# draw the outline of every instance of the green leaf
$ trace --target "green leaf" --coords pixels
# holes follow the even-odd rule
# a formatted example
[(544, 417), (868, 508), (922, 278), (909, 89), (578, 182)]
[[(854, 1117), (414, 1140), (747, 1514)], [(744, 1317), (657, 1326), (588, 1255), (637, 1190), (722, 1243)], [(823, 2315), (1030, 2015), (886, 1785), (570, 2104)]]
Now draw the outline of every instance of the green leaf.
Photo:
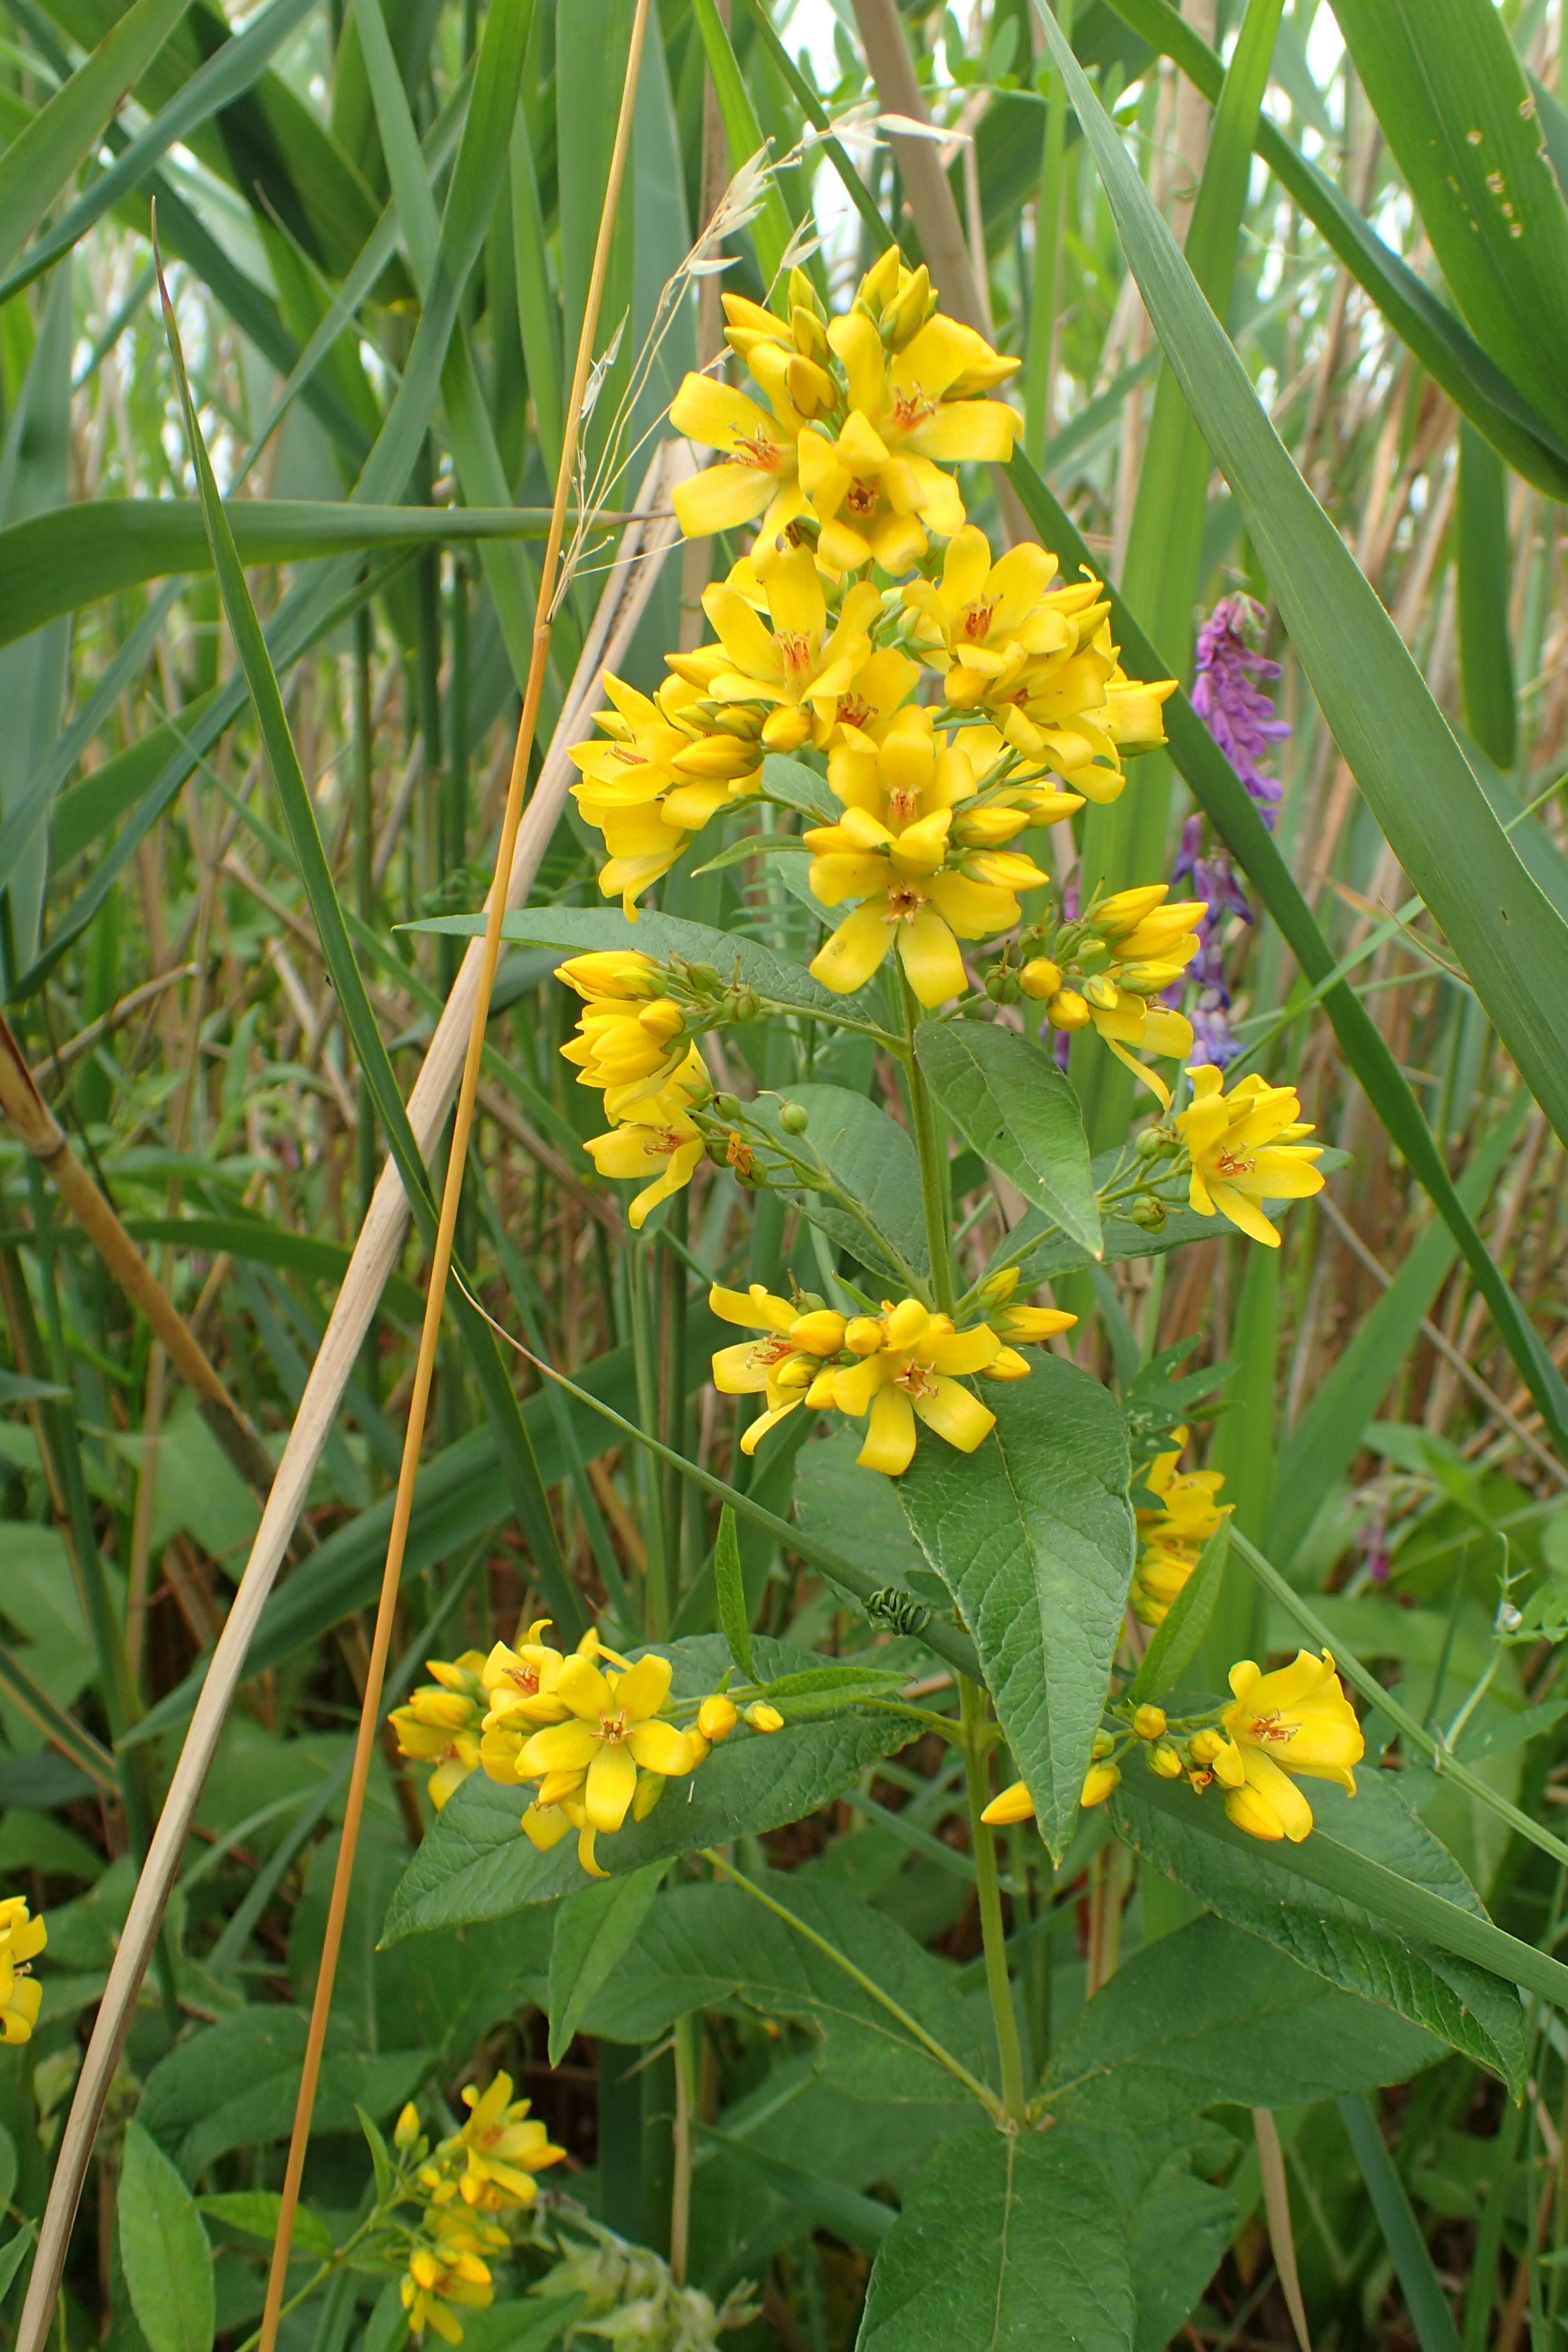
[(721, 1507), (714, 1553), (715, 1580), (721, 1629), (735, 1665), (749, 1682), (755, 1680), (751, 1644), (750, 1612), (747, 1603), (733, 1510), (728, 1504)]
[(767, 799), (794, 809), (819, 823), (836, 824), (844, 813), (825, 778), (800, 761), (780, 754), (769, 754), (763, 760), (762, 792)]
[(1524, 2059), (1521, 2014), (1516, 1992), (1496, 1964), (1562, 1999), (1552, 1968), (1492, 1927), (1454, 1858), (1403, 1804), (1386, 1775), (1363, 1769), (1353, 1804), (1329, 1784), (1310, 1784), (1316, 1827), (1300, 1846), (1275, 1848), (1232, 1828), (1219, 1805), (1142, 1774), (1123, 1781), (1111, 1801), (1117, 1830), (1152, 1866), (1190, 1888), (1211, 1910), (1275, 1946), (1332, 1984), (1379, 2003), (1518, 2084)]
[(37, 2222), (28, 2220), (0, 2249), (0, 2305), (4, 2300), (37, 2235)]
[(1179, 2150), (1162, 2162), (1135, 2205), (1127, 2223), (1127, 2254), (1137, 2303), (1134, 2352), (1165, 2352), (1203, 2295), (1235, 2237), (1239, 2215), (1231, 2191), (1193, 2176), (1185, 2150)]
[[(286, 2139), (291, 2128), (308, 2027), (303, 2011), (269, 2002), (240, 2010), (174, 2048), (151, 2070), (138, 2112), (139, 2126), (153, 2135), (187, 2179), (195, 2179), (230, 2149)], [(358, 2107), (383, 2117), (400, 2108), (435, 2062), (436, 2053), (421, 2049), (396, 2050), (374, 2056), (333, 2047), (331, 2039), (321, 2070), (314, 2127), (320, 2132), (353, 2131)]]
[(117, 2210), (121, 2255), (132, 2309), (152, 2352), (210, 2352), (216, 2330), (216, 2299), (211, 2251), (194, 2200), (180, 2174), (141, 2123), (132, 2119), (126, 2129)]
[(1338, 531), (1306, 487), (1259, 403), (1247, 371), (1199, 292), (1112, 124), (1047, 9), (1039, 17), (1092, 149), (1125, 250), (1164, 351), (1241, 509), (1258, 557), (1330, 728), (1388, 842), (1457, 953), (1521, 1074), (1560, 1134), (1568, 1135), (1568, 1039), (1539, 1016), (1542, 1001), (1568, 1001), (1568, 927), (1542, 892), (1493, 814), (1407, 648)]
[(1505, 21), (1485, 0), (1335, 0), (1335, 16), (1359, 78), (1413, 194), (1447, 285), (1479, 343), (1560, 436), (1568, 433), (1568, 381), (1563, 358), (1568, 330), (1568, 212), (1548, 154), (1530, 87)]
[[(753, 940), (673, 917), (644, 911), (633, 924), (615, 908), (578, 909), (541, 907), (509, 911), (503, 921), (502, 937), (510, 942), (561, 949), (563, 955), (606, 950), (637, 950), (658, 960), (673, 958), (709, 966), (727, 983), (734, 977), (772, 1003), (842, 1026), (875, 1026), (863, 996), (837, 996), (815, 982), (795, 964)], [(422, 921), (405, 928), (441, 936), (466, 938), (483, 935), (484, 916), (458, 915)]]
[(793, 1087), (787, 1098), (807, 1112), (808, 1126), (802, 1136), (788, 1135), (780, 1123), (781, 1106), (763, 1097), (749, 1108), (752, 1117), (770, 1130), (777, 1145), (808, 1168), (820, 1167), (858, 1212), (855, 1213), (832, 1196), (804, 1187), (797, 1197), (802, 1212), (879, 1280), (906, 1290), (929, 1280), (930, 1265), (916, 1150), (908, 1131), (866, 1095), (826, 1084)]
[(548, 2056), (551, 2066), (558, 2066), (598, 1991), (641, 1934), (658, 1892), (666, 1865), (658, 1862), (634, 1873), (582, 1887), (563, 1899), (556, 1917), (550, 1968)]
[(1458, 2352), (1459, 2338), (1446, 2296), (1405, 2186), (1394, 2164), (1379, 2123), (1363, 2094), (1339, 2098), (1339, 2108), (1400, 2281), (1422, 2352)]
[[(0, 646), (8, 645), (58, 616), (157, 577), (211, 570), (214, 559), (200, 509), (184, 499), (108, 499), (53, 509), (0, 530), (0, 562), (9, 591), (0, 619)], [(490, 539), (542, 539), (548, 527), (548, 513), (536, 509), (376, 507), (314, 500), (236, 499), (226, 509), (241, 561), (247, 566), (289, 563), (386, 545), (450, 544)]]
[(1133, 1705), (1158, 1698), (1170, 1689), (1198, 1653), (1221, 1590), (1229, 1546), (1229, 1519), (1224, 1520), (1205, 1543), (1191, 1575), (1151, 1640), (1125, 1696)]
[(1406, 2079), (1441, 2054), (1431, 2034), (1341, 1989), (1224, 1918), (1204, 1916), (1146, 1948), (1126, 1964), (1073, 2021), (1054, 2050), (1041, 2096), (1058, 2120), (1089, 2127), (1150, 2135), (1218, 2104), (1279, 2107)]
[[(1568, 492), (1568, 447), (1415, 270), (1387, 245), (1324, 171), (1300, 154), (1265, 113), (1258, 127), (1257, 152), (1352, 277), (1360, 284), (1425, 370), (1516, 471), (1555, 499)], [(1168, 0), (1110, 0), (1120, 16), (1141, 32), (1156, 51), (1171, 57), (1200, 92), (1212, 101), (1219, 97), (1226, 70), (1219, 57)]]
[(1512, 769), (1517, 747), (1517, 715), (1509, 621), (1511, 578), (1504, 470), (1500, 458), (1468, 419), (1460, 424), (1455, 571), (1459, 662), (1465, 724), (1470, 736), (1500, 769)]
[(1134, 2328), (1134, 2303), (1122, 2223), (1107, 2184), (1079, 2147), (1056, 2136), (1005, 2135), (981, 2125), (941, 2143), (922, 2167), (872, 2273), (858, 2352), (1130, 2352)]
[[(1559, 1446), (1568, 1446), (1568, 1387), (1463, 1205), (1408, 1080), (1361, 999), (1342, 981), (1325, 989), (1322, 1002), (1344, 1054), (1382, 1123), (1458, 1240), (1478, 1288), (1487, 1301), (1506, 1346)], [(1164, 706), (1171, 751), (1179, 771), (1253, 883), (1309, 980), (1321, 986), (1336, 970), (1337, 960), (1253, 801), (1188, 698), (1178, 691)], [(1032, 521), (1064, 563), (1095, 571), (1087, 544), (1039, 475), (1016, 452), (1009, 475)], [(1131, 673), (1156, 678), (1169, 670), (1121, 597), (1111, 588), (1112, 628)], [(1113, 1255), (1111, 1230), (1107, 1231), (1107, 1258)], [(1162, 1246), (1156, 1235), (1145, 1249)]]
[(769, 2018), (794, 2019), (827, 2037), (820, 2069), (847, 2097), (895, 2104), (944, 2105), (963, 2095), (949, 2073), (880, 2000), (821, 1948), (824, 1941), (979, 2078), (984, 2079), (988, 2042), (983, 2008), (959, 1995), (951, 1965), (928, 1954), (904, 1927), (847, 1891), (802, 1874), (763, 1874), (750, 1883), (779, 1903), (799, 1924), (798, 1930), (742, 1887), (718, 1881), (671, 1887), (659, 1896), (616, 1969), (586, 2009), (586, 2029), (617, 2042), (651, 2042), (691, 2011), (731, 2005)]
[(191, 0), (136, 0), (94, 50), (0, 155), (0, 268), (8, 264), (77, 170), (97, 147), (109, 122), (184, 14)]
[(711, 2126), (701, 2126), (702, 2142), (745, 2169), (751, 2169), (816, 2229), (823, 2229), (873, 2258), (898, 2219), (891, 2205), (770, 2156), (742, 2138)]
[(908, 1580), (910, 1572), (928, 1576), (898, 1498), (897, 1482), (856, 1462), (864, 1437), (858, 1427), (846, 1426), (802, 1448), (794, 1474), (795, 1520), (803, 1533), (832, 1546), (876, 1576), (882, 1585)]
[[(1446, 1224), (1436, 1220), (1417, 1238), (1388, 1287), (1357, 1328), (1281, 1446), (1268, 1534), (1269, 1551), (1288, 1565), (1327, 1496), (1348, 1470), (1363, 1443), (1363, 1432), (1393, 1383), (1458, 1255), (1458, 1243)], [(1489, 1197), (1515, 1144), (1530, 1103), (1523, 1093), (1473, 1156), (1456, 1189), (1467, 1213), (1479, 1214)]]
[(990, 1022), (923, 1022), (915, 1034), (916, 1056), (936, 1098), (956, 1129), (988, 1164), (1000, 1170), (1028, 1201), (1094, 1260), (1100, 1258), (1103, 1244), (1087, 1142), (1076, 1095), (1050, 1054), (1019, 1033)]
[(1028, 1380), (985, 1389), (997, 1427), (974, 1454), (966, 1456), (925, 1433), (898, 1489), (921, 1552), (944, 1582), (973, 1636), (1013, 1758), (1032, 1795), (1041, 1835), (1058, 1862), (1078, 1822), (1079, 1791), (1100, 1722), (1133, 1562), (1134, 1537), (1126, 1425), (1110, 1392), (1074, 1365), (1036, 1350)]
[[(758, 156), (765, 142), (715, 0), (693, 0), (693, 13), (720, 110), (733, 173)], [(780, 268), (794, 229), (777, 185), (772, 179), (759, 193), (762, 208), (748, 228), (764, 289), (770, 289)]]
[[(282, 2212), (282, 2199), (278, 2191), (254, 2189), (200, 2197), (195, 2200), (200, 2212), (217, 2224), (221, 2231), (237, 2231), (270, 2246), (277, 2237)], [(309, 2206), (296, 2206), (291, 2245), (325, 2262), (334, 2256), (337, 2245), (330, 2230)]]
[[(655, 1863), (797, 1821), (843, 1791), (867, 1766), (909, 1742), (911, 1724), (891, 1708), (862, 1713), (848, 1707), (822, 1721), (788, 1723), (773, 1735), (737, 1730), (684, 1781), (672, 1782), (647, 1821), (628, 1823), (597, 1847), (598, 1864), (618, 1877)], [(416, 1853), (391, 1906), (383, 1931), (383, 1942), (465, 1921), (493, 1918), (572, 1891), (583, 1884), (573, 1839), (541, 1854), (520, 1832), (523, 1792), (500, 1787), (476, 1772), (449, 1800)], [(702, 1635), (661, 1649), (674, 1663), (673, 1696), (694, 1700), (712, 1690), (731, 1660), (723, 1637)], [(752, 1643), (755, 1664), (768, 1680), (812, 1665), (811, 1654), (758, 1636)]]

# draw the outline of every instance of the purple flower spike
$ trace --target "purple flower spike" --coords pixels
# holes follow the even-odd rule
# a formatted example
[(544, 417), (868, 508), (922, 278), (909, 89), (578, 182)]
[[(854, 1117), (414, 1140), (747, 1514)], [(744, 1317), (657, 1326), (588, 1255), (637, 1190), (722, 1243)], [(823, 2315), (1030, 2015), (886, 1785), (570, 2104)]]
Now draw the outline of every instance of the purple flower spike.
[(1276, 717), (1274, 704), (1256, 681), (1279, 677), (1281, 667), (1256, 647), (1266, 617), (1257, 601), (1243, 593), (1223, 599), (1198, 632), (1192, 704), (1236, 770), (1271, 830), (1283, 789), (1279, 779), (1264, 773), (1259, 763), (1270, 756), (1269, 746), (1290, 734), (1289, 724)]

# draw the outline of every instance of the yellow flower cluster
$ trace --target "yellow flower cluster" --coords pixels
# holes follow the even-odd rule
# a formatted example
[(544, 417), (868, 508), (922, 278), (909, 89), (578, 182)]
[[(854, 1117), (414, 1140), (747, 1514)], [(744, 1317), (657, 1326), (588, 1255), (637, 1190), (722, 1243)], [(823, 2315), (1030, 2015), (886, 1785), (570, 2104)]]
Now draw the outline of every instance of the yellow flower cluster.
[(1137, 1513), (1142, 1544), (1131, 1584), (1131, 1605), (1138, 1621), (1151, 1628), (1159, 1626), (1188, 1580), (1205, 1545), (1231, 1507), (1216, 1501), (1225, 1475), (1213, 1470), (1177, 1471), (1188, 1432), (1175, 1431), (1175, 1448), (1158, 1456), (1145, 1474), (1143, 1484), (1159, 1498), (1161, 1509)]
[(409, 2233), (406, 2268), (398, 2290), (411, 2334), (419, 2339), (430, 2329), (450, 2345), (461, 2342), (463, 2331), (458, 2310), (488, 2307), (494, 2298), (493, 2278), (487, 2256), (504, 2252), (510, 2241), (496, 2218), (528, 2209), (537, 2200), (536, 2173), (562, 2160), (566, 2151), (550, 2142), (544, 2124), (530, 2118), (530, 2102), (511, 2100), (512, 2079), (501, 2072), (482, 2093), (470, 2086), (461, 2095), (470, 2115), (458, 2132), (429, 2151), (412, 2102), (403, 2109), (393, 2136), (398, 2158), (414, 2168), (408, 2193), (426, 2209), (417, 2230)]
[(1222, 1214), (1255, 1241), (1278, 1248), (1280, 1235), (1261, 1207), (1264, 1200), (1310, 1197), (1321, 1190), (1325, 1180), (1314, 1165), (1321, 1148), (1302, 1143), (1313, 1129), (1300, 1119), (1300, 1097), (1291, 1087), (1273, 1087), (1255, 1072), (1247, 1076), (1225, 1097), (1221, 1070), (1202, 1064), (1189, 1069), (1194, 1093), (1190, 1108), (1178, 1115), (1174, 1124), (1191, 1159), (1190, 1207), (1202, 1215)]
[(31, 1917), (26, 1898), (16, 1896), (0, 1900), (0, 2042), (14, 2044), (28, 2042), (36, 2026), (41, 2004), (42, 1988), (31, 1973), (30, 1963), (47, 1946), (46, 1922)]
[(632, 1229), (639, 1230), (652, 1208), (688, 1182), (706, 1147), (690, 1112), (710, 1091), (708, 1071), (688, 1034), (684, 1012), (664, 992), (660, 966), (637, 952), (607, 951), (582, 955), (561, 964), (558, 975), (584, 1000), (576, 1034), (561, 1051), (578, 1066), (578, 1083), (602, 1090), (610, 1129), (584, 1144), (601, 1177), (647, 1181), (628, 1212)]
[[(1052, 1027), (1069, 1032), (1092, 1024), (1122, 1061), (1131, 1062), (1130, 1046), (1177, 1059), (1192, 1050), (1193, 1030), (1185, 1015), (1157, 1001), (1177, 981), (1199, 950), (1199, 928), (1208, 909), (1205, 901), (1166, 902), (1168, 884), (1131, 887), (1093, 905), (1078, 920), (1060, 928), (1047, 954), (1029, 957), (1017, 975), (1023, 994), (1044, 1003)], [(1148, 1083), (1155, 1083), (1137, 1064), (1131, 1064)], [(1154, 1087), (1168, 1105), (1169, 1097), (1158, 1084)]]
[[(824, 848), (823, 856), (870, 857), (827, 904), (860, 901), (860, 918), (829, 970), (871, 971), (903, 925), (919, 929), (907, 960), (927, 991), (963, 985), (953, 938), (978, 938), (1017, 922), (1016, 892), (1046, 878), (1016, 855), (987, 874), (975, 862), (1028, 823), (1043, 824), (1121, 792), (1123, 757), (1163, 741), (1161, 707), (1174, 683), (1130, 681), (1121, 669), (1099, 581), (1058, 582), (1057, 560), (1037, 544), (1016, 546), (994, 562), (984, 534), (968, 522), (952, 465), (1009, 459), (1019, 420), (988, 394), (1019, 365), (939, 311), (925, 270), (909, 271), (891, 250), (864, 278), (847, 313), (828, 319), (804, 273), (792, 274), (787, 320), (727, 295), (728, 339), (768, 404), (701, 375), (688, 375), (669, 410), (676, 429), (717, 452), (719, 461), (675, 489), (676, 513), (689, 537), (759, 524), (755, 545), (701, 600), (715, 642), (668, 658), (668, 677), (652, 698), (608, 677), (599, 740), (574, 747), (579, 810), (606, 841), (600, 887), (635, 919), (637, 896), (667, 871), (711, 815), (758, 788), (765, 752), (847, 751), (875, 768), (882, 739), (898, 725), (924, 734), (924, 765), (943, 761), (941, 782), (925, 781), (921, 805), (898, 817), (895, 775), (878, 806), (830, 778), (846, 807), (873, 814), (882, 831)], [(937, 683), (941, 707), (925, 712), (913, 700), (925, 674)], [(938, 568), (929, 535), (947, 541)]]
[(741, 1448), (749, 1455), (769, 1431), (801, 1404), (869, 1420), (858, 1463), (895, 1477), (909, 1467), (921, 1422), (962, 1452), (974, 1452), (994, 1424), (994, 1416), (959, 1380), (965, 1373), (1005, 1380), (1027, 1377), (1030, 1364), (1008, 1341), (1040, 1342), (1076, 1319), (1047, 1309), (1012, 1307), (997, 1318), (1001, 1329), (985, 1321), (960, 1332), (947, 1315), (934, 1314), (914, 1298), (884, 1302), (881, 1315), (847, 1318), (814, 1299), (786, 1300), (753, 1283), (747, 1294), (714, 1286), (709, 1306), (719, 1318), (763, 1336), (718, 1351), (712, 1359), (714, 1384), (722, 1394), (763, 1394), (768, 1409), (743, 1433)]
[[(1297, 1784), (1298, 1778), (1331, 1779), (1355, 1795), (1354, 1765), (1363, 1759), (1364, 1744), (1358, 1719), (1339, 1681), (1331, 1654), (1300, 1651), (1291, 1664), (1267, 1675), (1252, 1661), (1240, 1661), (1229, 1670), (1233, 1704), (1175, 1738), (1163, 1707), (1144, 1704), (1131, 1712), (1131, 1739), (1142, 1743), (1150, 1768), (1159, 1778), (1185, 1780), (1198, 1795), (1216, 1782), (1223, 1790), (1226, 1814), (1237, 1828), (1260, 1840), (1301, 1842), (1314, 1826), (1310, 1804)], [(1098, 1734), (1079, 1801), (1086, 1808), (1104, 1801), (1120, 1781), (1116, 1738), (1105, 1730)], [(1000, 1826), (1034, 1818), (1034, 1805), (1024, 1781), (1002, 1790), (982, 1814), (986, 1823)]]
[(437, 1683), (416, 1689), (406, 1704), (392, 1711), (389, 1718), (396, 1737), (399, 1753), (405, 1758), (434, 1766), (426, 1787), (432, 1803), (438, 1811), (479, 1763), (479, 1738), (487, 1700), (481, 1677), (485, 1654), (470, 1650), (454, 1662), (426, 1660), (426, 1666)]

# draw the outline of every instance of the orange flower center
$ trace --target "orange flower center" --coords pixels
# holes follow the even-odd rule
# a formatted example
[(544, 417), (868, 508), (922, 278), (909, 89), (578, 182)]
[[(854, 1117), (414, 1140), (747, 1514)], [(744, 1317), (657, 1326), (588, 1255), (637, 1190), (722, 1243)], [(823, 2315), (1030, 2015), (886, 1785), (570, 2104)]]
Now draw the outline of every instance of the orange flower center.
[(896, 394), (893, 410), (893, 424), (900, 433), (909, 433), (926, 418), (934, 414), (936, 404), (927, 398), (917, 387)]
[(687, 1139), (671, 1127), (661, 1129), (649, 1129), (649, 1139), (646, 1147), (649, 1153), (654, 1156), (673, 1157), (681, 1148)]
[(925, 902), (921, 894), (910, 882), (900, 877), (891, 883), (886, 894), (888, 913), (886, 920), (912, 922), (921, 911)]
[(1249, 1735), (1255, 1741), (1267, 1744), (1288, 1744), (1294, 1737), (1299, 1726), (1283, 1721), (1279, 1710), (1273, 1710), (1269, 1714), (1254, 1717), (1249, 1728)]
[(849, 694), (839, 697), (837, 714), (839, 723), (859, 729), (864, 728), (874, 715), (871, 706), (858, 695)]
[(1218, 1152), (1215, 1162), (1216, 1174), (1225, 1179), (1254, 1173), (1257, 1162), (1251, 1155), (1224, 1148)]
[(770, 440), (764, 432), (760, 429), (751, 438), (737, 437), (732, 447), (733, 461), (756, 470), (771, 473), (778, 471), (780, 454), (779, 446)]
[(863, 518), (868, 516), (876, 509), (879, 491), (876, 483), (858, 478), (851, 482), (844, 502), (850, 514)]
[(895, 1377), (894, 1384), (914, 1399), (934, 1395), (937, 1388), (937, 1380), (931, 1369), (912, 1360)]
[(811, 638), (804, 633), (776, 633), (775, 641), (785, 674), (799, 675), (808, 671), (812, 665), (814, 650)]
[(995, 599), (975, 603), (966, 609), (962, 618), (961, 634), (970, 643), (980, 643), (988, 635), (995, 608)]
[(531, 1667), (523, 1666), (519, 1668), (507, 1668), (507, 1675), (521, 1692), (528, 1696), (536, 1695), (540, 1687), (539, 1675)]
[(625, 1711), (623, 1710), (614, 1715), (605, 1715), (600, 1717), (599, 1734), (602, 1743), (608, 1745), (621, 1744), (628, 1737), (630, 1728)]
[(888, 813), (889, 821), (896, 824), (900, 830), (919, 814), (920, 794), (917, 789), (905, 786), (894, 788), (888, 795)]

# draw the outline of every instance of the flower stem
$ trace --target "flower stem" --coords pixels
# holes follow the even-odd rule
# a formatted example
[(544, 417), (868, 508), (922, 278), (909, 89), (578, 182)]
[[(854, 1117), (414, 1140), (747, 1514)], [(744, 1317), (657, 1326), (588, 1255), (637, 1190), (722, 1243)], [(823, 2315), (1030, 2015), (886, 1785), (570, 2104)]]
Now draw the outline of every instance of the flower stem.
[(1022, 2050), (1008, 1971), (994, 1837), (981, 1817), (989, 1796), (986, 1762), (989, 1746), (984, 1692), (979, 1685), (962, 1674), (959, 1679), (967, 1789), (987, 1983), (1000, 2061), (1004, 2113), (1011, 2122), (1025, 2120), (1026, 2103)]
[(931, 1263), (932, 1293), (939, 1311), (951, 1314), (956, 1298), (945, 1177), (945, 1151), (938, 1116), (913, 1046), (921, 1011), (907, 979), (900, 973), (908, 1051), (907, 1066), (914, 1137), (918, 1157), (927, 1243)]

